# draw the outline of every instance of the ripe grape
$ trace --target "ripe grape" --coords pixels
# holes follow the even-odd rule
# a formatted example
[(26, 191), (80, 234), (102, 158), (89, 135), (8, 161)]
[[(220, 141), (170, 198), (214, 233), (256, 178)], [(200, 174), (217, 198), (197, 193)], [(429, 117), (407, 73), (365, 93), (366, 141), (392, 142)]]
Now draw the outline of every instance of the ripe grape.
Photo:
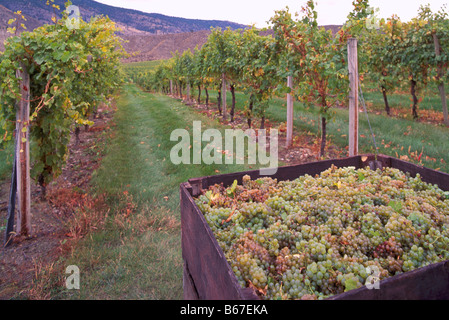
[(243, 183), (231, 190), (220, 185), (212, 186), (195, 199), (196, 203), (207, 221), (242, 287), (256, 288), (257, 293), (264, 299), (323, 299), (361, 286), (371, 279), (372, 270), (376, 270), (375, 278), (380, 280), (430, 264), (449, 260), (449, 194), (434, 185), (423, 182), (420, 175), (413, 177), (397, 169), (391, 168), (372, 170), (368, 168), (357, 169), (353, 167), (339, 168), (333, 166), (317, 176), (305, 175), (291, 181), (279, 181), (269, 178), (253, 180), (248, 176), (243, 177)]

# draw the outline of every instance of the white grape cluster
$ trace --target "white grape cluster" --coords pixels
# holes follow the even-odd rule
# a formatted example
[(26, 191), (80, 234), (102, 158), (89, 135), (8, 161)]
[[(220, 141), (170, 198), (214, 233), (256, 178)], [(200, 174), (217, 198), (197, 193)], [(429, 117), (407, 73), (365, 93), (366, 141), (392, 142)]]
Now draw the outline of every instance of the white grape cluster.
[(291, 181), (279, 181), (268, 178), (253, 180), (248, 176), (244, 177), (243, 184), (229, 188), (213, 186), (195, 200), (205, 217), (242, 287), (253, 287), (263, 299), (321, 299), (357, 288), (367, 283), (370, 273), (368, 267), (377, 270), (379, 280), (449, 259), (449, 194), (436, 186), (423, 182), (418, 174), (415, 178), (392, 167), (374, 171), (369, 169), (339, 168), (333, 166), (317, 176), (306, 175)]

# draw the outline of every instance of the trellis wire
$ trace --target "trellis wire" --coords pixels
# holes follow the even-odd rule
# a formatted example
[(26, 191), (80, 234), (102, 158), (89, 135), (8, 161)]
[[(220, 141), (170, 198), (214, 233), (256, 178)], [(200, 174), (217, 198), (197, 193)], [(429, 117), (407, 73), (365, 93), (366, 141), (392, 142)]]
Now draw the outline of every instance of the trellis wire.
[(361, 85), (360, 78), (359, 81), (359, 89), (360, 93), (359, 95), (359, 99), (364, 109), (364, 110), (367, 120), (371, 134), (375, 150), (375, 156), (377, 162), (378, 148), (373, 130), (370, 122), (369, 117), (366, 106), (365, 102)]

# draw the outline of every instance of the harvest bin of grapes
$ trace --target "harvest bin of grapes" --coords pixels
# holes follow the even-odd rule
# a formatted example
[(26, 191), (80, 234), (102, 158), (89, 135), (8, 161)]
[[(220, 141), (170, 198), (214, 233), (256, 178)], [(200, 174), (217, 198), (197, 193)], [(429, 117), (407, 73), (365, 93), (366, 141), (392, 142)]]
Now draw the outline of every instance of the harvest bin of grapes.
[(182, 248), (184, 264), (184, 299), (191, 300), (318, 299), (369, 299), (396, 300), (415, 299), (424, 300), (449, 299), (449, 175), (383, 155), (366, 155), (279, 168), (275, 176), (261, 177), (259, 171), (245, 172), (191, 179), (180, 186), (182, 226)]

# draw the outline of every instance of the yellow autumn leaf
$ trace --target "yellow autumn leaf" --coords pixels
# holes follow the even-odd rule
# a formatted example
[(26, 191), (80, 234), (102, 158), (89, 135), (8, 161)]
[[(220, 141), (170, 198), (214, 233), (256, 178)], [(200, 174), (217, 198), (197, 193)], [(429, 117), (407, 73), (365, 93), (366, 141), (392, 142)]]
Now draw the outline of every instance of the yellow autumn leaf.
[(419, 26), (422, 27), (428, 23), (426, 20), (420, 20), (419, 22)]
[(255, 72), (255, 76), (258, 77), (264, 75), (264, 70), (261, 68), (260, 68)]

